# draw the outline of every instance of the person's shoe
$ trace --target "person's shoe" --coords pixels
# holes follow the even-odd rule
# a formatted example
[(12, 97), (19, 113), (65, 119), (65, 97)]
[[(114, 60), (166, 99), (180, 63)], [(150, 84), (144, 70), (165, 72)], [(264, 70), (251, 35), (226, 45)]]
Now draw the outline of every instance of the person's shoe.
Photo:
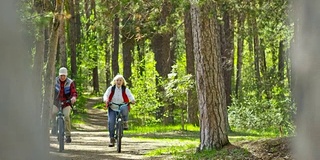
[(66, 136), (66, 143), (71, 143), (72, 139), (71, 140), (71, 136)]
[(51, 135), (57, 135), (57, 127), (55, 126), (53, 127), (52, 127), (51, 131)]
[(109, 148), (110, 147), (114, 147), (115, 143), (115, 138), (110, 138)]
[(123, 128), (124, 130), (128, 130), (129, 129), (128, 126), (128, 121), (124, 121), (123, 124)]

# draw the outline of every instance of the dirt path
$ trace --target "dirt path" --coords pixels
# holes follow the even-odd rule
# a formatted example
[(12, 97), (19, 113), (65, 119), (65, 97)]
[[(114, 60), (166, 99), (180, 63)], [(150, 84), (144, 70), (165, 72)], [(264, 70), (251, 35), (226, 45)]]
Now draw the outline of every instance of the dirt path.
[(109, 141), (108, 134), (106, 129), (107, 123), (107, 119), (105, 111), (99, 109), (91, 108), (95, 103), (101, 101), (101, 99), (89, 99), (88, 102), (87, 109), (88, 117), (86, 120), (86, 124), (81, 124), (74, 126), (78, 129), (73, 129), (72, 134), (72, 143), (65, 145), (65, 150), (61, 153), (58, 152), (58, 144), (55, 136), (50, 137), (51, 144), (50, 145), (51, 150), (50, 154), (53, 156), (53, 160), (115, 160), (143, 159), (167, 159), (170, 157), (148, 157), (144, 155), (148, 152), (159, 147), (164, 147), (171, 144), (179, 143), (179, 141), (172, 141), (168, 144), (159, 140), (140, 140), (142, 139), (124, 137), (123, 140), (122, 153), (116, 153), (116, 147), (107, 147)]

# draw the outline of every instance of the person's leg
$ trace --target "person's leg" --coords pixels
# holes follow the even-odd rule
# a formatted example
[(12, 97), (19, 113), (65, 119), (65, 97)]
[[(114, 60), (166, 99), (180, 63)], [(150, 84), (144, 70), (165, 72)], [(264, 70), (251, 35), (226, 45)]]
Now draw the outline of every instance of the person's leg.
[(51, 125), (52, 129), (51, 130), (51, 134), (55, 135), (57, 132), (57, 128), (56, 115), (58, 112), (58, 108), (54, 105), (53, 105), (51, 113), (51, 117), (49, 118), (51, 118), (50, 122), (51, 120)]
[(114, 111), (109, 107), (108, 110), (108, 126), (110, 141), (109, 147), (113, 147), (115, 142), (114, 136), (115, 132), (115, 128), (116, 116), (116, 112)]
[(122, 107), (121, 109), (121, 113), (123, 116), (123, 118), (124, 130), (128, 130), (128, 118), (129, 114), (128, 107)]
[(71, 122), (70, 118), (71, 108), (72, 107), (68, 106), (64, 108), (63, 107), (63, 112), (65, 119), (65, 130), (66, 138), (66, 142), (69, 143), (71, 142)]

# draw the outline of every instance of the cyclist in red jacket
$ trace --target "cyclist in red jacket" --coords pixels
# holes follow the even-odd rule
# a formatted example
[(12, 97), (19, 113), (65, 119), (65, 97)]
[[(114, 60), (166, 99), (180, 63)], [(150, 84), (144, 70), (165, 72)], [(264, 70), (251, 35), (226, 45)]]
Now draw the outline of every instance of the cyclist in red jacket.
[[(55, 86), (55, 93), (54, 104), (52, 112), (52, 120), (56, 120), (55, 119), (56, 115), (58, 111), (58, 104), (60, 100), (62, 102), (70, 99), (71, 103), (66, 103), (62, 106), (65, 119), (65, 127), (66, 143), (71, 143), (71, 128), (70, 113), (72, 109), (70, 104), (74, 104), (76, 102), (77, 94), (75, 84), (73, 80), (67, 77), (68, 73), (67, 72), (67, 68), (63, 67), (59, 69), (59, 75), (56, 79)], [(56, 134), (57, 129), (56, 122), (54, 121), (51, 133)]]
[[(115, 133), (116, 112), (114, 110), (118, 109), (118, 106), (114, 105), (109, 106), (109, 102), (120, 103), (118, 104), (131, 102), (132, 104), (136, 103), (133, 95), (130, 90), (130, 89), (126, 88), (126, 82), (123, 76), (121, 75), (116, 75), (111, 83), (111, 86), (107, 89), (105, 93), (104, 92), (103, 100), (106, 104), (106, 106), (108, 109), (108, 126), (110, 141), (109, 147), (113, 147), (115, 143), (114, 135)], [(123, 114), (124, 124), (124, 130), (128, 130), (128, 114), (130, 109), (129, 105), (128, 108), (124, 108), (121, 112)]]

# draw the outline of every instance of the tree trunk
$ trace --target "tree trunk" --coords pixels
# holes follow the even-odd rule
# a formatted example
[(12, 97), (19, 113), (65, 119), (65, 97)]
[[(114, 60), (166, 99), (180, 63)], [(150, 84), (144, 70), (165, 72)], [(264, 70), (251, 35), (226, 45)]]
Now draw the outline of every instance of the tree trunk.
[[(1, 54), (0, 63), (0, 89), (0, 124), (1, 128), (0, 135), (1, 139), (0, 146), (0, 159), (5, 160), (26, 160), (47, 159), (49, 156), (49, 150), (48, 129), (44, 133), (41, 125), (39, 109), (40, 111), (39, 102), (42, 97), (37, 97), (39, 90), (34, 88), (33, 80), (39, 80), (42, 71), (33, 74), (31, 69), (32, 61), (29, 43), (25, 41), (26, 32), (25, 23), (22, 24), (18, 10), (22, 9), (15, 4), (19, 1), (6, 0), (2, 0), (0, 7), (2, 14), (0, 17), (0, 36), (0, 50)], [(35, 61), (41, 64), (42, 62), (40, 58)], [(44, 134), (46, 134), (47, 141), (42, 141), (45, 136)], [(41, 83), (36, 85), (41, 88), (42, 84)], [(41, 39), (38, 39), (38, 44), (40, 43)], [(37, 57), (41, 57), (41, 55), (37, 55)], [(39, 69), (37, 65), (35, 69)]]
[[(222, 5), (223, 22), (224, 22), (220, 29), (221, 37), (220, 35), (221, 43), (221, 53), (222, 59), (223, 75), (225, 87), (226, 99), (226, 105), (227, 107), (231, 106), (232, 102), (231, 93), (232, 95), (232, 78), (234, 67), (233, 68), (234, 60), (234, 54), (233, 49), (234, 47), (233, 42), (234, 44), (233, 24), (233, 20), (230, 15), (228, 8), (229, 8), (227, 3), (225, 1)], [(227, 127), (230, 132), (232, 130), (231, 129), (227, 119)]]
[[(251, 15), (250, 18), (251, 18), (250, 20), (252, 23), (253, 42), (254, 48), (254, 59), (255, 77), (256, 87), (258, 92), (257, 97), (257, 99), (261, 99), (261, 91), (260, 93), (261, 87), (261, 77), (260, 73), (261, 67), (260, 69), (261, 51), (259, 38), (258, 31), (259, 30), (257, 26), (256, 17), (255, 15)], [(253, 6), (255, 6), (255, 4), (253, 1)]]
[(55, 74), (55, 69), (56, 57), (59, 35), (59, 27), (61, 27), (61, 22), (63, 19), (63, 6), (64, 0), (57, 0), (56, 3), (55, 12), (54, 10), (55, 15), (53, 21), (51, 34), (49, 42), (49, 51), (48, 56), (49, 54), (47, 65), (46, 64), (45, 82), (44, 105), (47, 107), (43, 107), (42, 120), (42, 124), (46, 138), (44, 140), (48, 145), (49, 143), (49, 137), (48, 133), (50, 114), (51, 109), (53, 105), (54, 86)]
[(65, 26), (65, 20), (62, 20), (60, 25), (62, 26), (58, 28), (60, 29), (59, 33), (59, 42), (60, 64), (61, 67), (67, 67), (67, 58), (66, 47)]
[(67, 0), (67, 12), (70, 13), (71, 16), (68, 22), (69, 23), (68, 32), (68, 42), (70, 50), (71, 60), (71, 75), (70, 73), (71, 78), (75, 78), (75, 77), (77, 73), (77, 66), (76, 61), (77, 53), (77, 49), (76, 47), (78, 42), (77, 41), (77, 34), (81, 34), (79, 33), (77, 33), (77, 25), (78, 25), (76, 21), (76, 3), (73, 1), (75, 0)]
[[(42, 112), (43, 108), (44, 110), (43, 99), (43, 94), (42, 92), (44, 83), (42, 77), (45, 73), (43, 69), (44, 65), (44, 60), (46, 48), (46, 38), (45, 40), (46, 30), (47, 26), (40, 26), (38, 32), (38, 34), (35, 34), (40, 36), (35, 37), (36, 41), (35, 45), (36, 49), (35, 54), (33, 58), (33, 84), (32, 88), (34, 89), (34, 94), (33, 94), (35, 98), (34, 101), (36, 108), (37, 113), (35, 114), (38, 121), (41, 127), (42, 117), (43, 119)], [(38, 14), (43, 14), (45, 8), (44, 4), (42, 0), (34, 0), (34, 5)], [(41, 147), (42, 151), (39, 152), (43, 152), (40, 154), (46, 155), (43, 157), (48, 157), (49, 153), (49, 147), (47, 147), (48, 143), (43, 143)], [(47, 135), (45, 131), (43, 134), (44, 129), (40, 131), (41, 135), (40, 133), (39, 139), (45, 139), (45, 142), (48, 142), (46, 138)]]
[(123, 61), (123, 74), (127, 81), (129, 85), (130, 86), (131, 86), (131, 82), (132, 70), (131, 65), (133, 62), (133, 56), (135, 44), (135, 33), (133, 29), (134, 29), (133, 15), (129, 14), (127, 14), (122, 23), (123, 24), (122, 35)]
[(145, 67), (146, 63), (145, 58), (145, 39), (140, 39), (137, 43), (138, 59), (138, 63), (137, 63), (139, 67), (138, 68), (139, 75), (137, 76), (142, 77), (144, 74), (145, 76)]
[(242, 92), (242, 86), (241, 82), (242, 76), (242, 71), (243, 59), (242, 61), (243, 53), (244, 39), (242, 35), (244, 34), (244, 24), (245, 16), (243, 13), (239, 13), (238, 20), (238, 34), (239, 32), (237, 43), (237, 62), (236, 83), (236, 87), (235, 91), (236, 93), (236, 97), (237, 99), (241, 99)]
[(119, 27), (120, 23), (120, 19), (118, 15), (119, 14), (116, 14), (114, 19), (113, 28), (113, 45), (112, 62), (112, 73), (113, 77), (119, 73), (119, 66), (118, 62), (119, 50), (120, 32), (119, 34), (120, 30)]
[[(231, 101), (232, 87), (232, 78), (234, 59), (233, 61), (234, 55), (234, 51), (233, 53), (234, 44), (233, 46), (234, 41), (233, 26), (233, 20), (230, 15), (229, 10), (224, 10), (223, 13), (223, 21), (224, 21), (223, 25), (221, 29), (222, 36), (220, 36), (222, 40), (222, 46), (221, 51), (222, 59), (222, 63), (224, 75), (225, 88), (226, 94), (226, 104), (227, 106), (231, 106), (232, 100)], [(223, 3), (224, 7), (222, 8), (229, 8), (224, 5), (228, 5)]]
[(229, 144), (227, 126), (227, 111), (223, 78), (223, 71), (221, 67), (221, 60), (219, 36), (216, 11), (216, 5), (213, 1), (207, 0), (203, 2), (200, 6), (191, 0), (192, 5), (192, 9), (191, 13), (194, 44), (196, 71), (196, 75), (198, 95), (200, 116), (200, 143), (199, 150), (202, 151), (208, 149), (220, 149), (225, 145)]
[(319, 11), (320, 1), (316, 0), (307, 1), (301, 0), (297, 0), (293, 2), (295, 7), (294, 13), (296, 22), (294, 25), (295, 27), (294, 51), (292, 54), (293, 79), (292, 79), (295, 98), (296, 105), (298, 109), (296, 113), (298, 117), (296, 125), (296, 136), (294, 136), (294, 147), (295, 159), (302, 159), (315, 160), (319, 159), (320, 155), (319, 151), (320, 147), (319, 134), (320, 130), (319, 125), (320, 121), (319, 110), (319, 97), (320, 85), (319, 81), (320, 77), (320, 63), (319, 44), (320, 38), (319, 21), (320, 23)]
[[(187, 65), (187, 74), (191, 74), (194, 78), (195, 77), (195, 73), (194, 60), (195, 62), (194, 55), (193, 46), (192, 27), (191, 20), (190, 9), (186, 9), (185, 12), (184, 16), (185, 34), (186, 57)], [(197, 97), (197, 93), (195, 88), (189, 90), (187, 95), (188, 103), (187, 108), (188, 118), (188, 122), (196, 126), (199, 126), (199, 119), (198, 115), (199, 111)]]
[(284, 65), (285, 59), (285, 53), (284, 44), (284, 40), (281, 40), (279, 43), (279, 48), (278, 63), (278, 72), (279, 82), (280, 80), (281, 84), (284, 84), (283, 79), (284, 81), (284, 75), (285, 63)]
[(133, 55), (132, 55), (134, 51), (134, 44), (135, 44), (133, 35), (130, 35), (130, 37), (126, 37), (129, 35), (127, 35), (123, 42), (123, 74), (127, 81), (130, 86), (131, 86), (131, 82), (130, 78), (132, 74), (132, 70), (131, 65), (133, 61)]
[[(91, 20), (90, 19), (91, 15), (92, 17), (92, 13), (95, 20), (96, 18), (96, 5), (95, 0), (90, 0), (90, 6), (91, 7), (87, 7), (85, 12), (86, 12), (87, 19), (89, 20), (87, 24), (86, 23), (87, 30), (89, 30), (89, 26), (94, 24), (95, 22)], [(95, 93), (99, 93), (99, 80), (98, 67), (98, 63), (96, 63), (93, 65), (92, 74), (92, 78), (93, 92)], [(93, 54), (94, 54), (92, 58), (93, 62), (98, 62), (98, 50), (97, 46), (98, 44), (94, 45), (95, 50)], [(94, 35), (93, 34), (90, 38), (94, 37), (93, 38), (97, 39), (98, 38)], [(89, 2), (87, 1), (86, 2), (87, 5), (87, 2), (89, 6)], [(89, 36), (89, 33), (88, 34)]]
[[(157, 92), (161, 94), (159, 95), (163, 95), (159, 97), (160, 101), (164, 101), (163, 100), (164, 94), (164, 88), (161, 86), (159, 86), (159, 81), (162, 79), (166, 79), (171, 70), (171, 66), (173, 65), (173, 61), (172, 56), (170, 50), (171, 49), (170, 44), (171, 33), (168, 31), (167, 31), (160, 33), (156, 33), (153, 37), (151, 41), (151, 46), (154, 53), (155, 53), (156, 69), (159, 74), (159, 77), (157, 77), (157, 86), (158, 84)], [(166, 23), (167, 19), (170, 15), (170, 13), (172, 5), (169, 1), (170, 0), (165, 0), (162, 5), (162, 8), (158, 22), (159, 26), (164, 26)], [(167, 117), (163, 117), (164, 113), (169, 110), (168, 106), (160, 106), (159, 109), (158, 113), (157, 118), (169, 118)], [(170, 121), (169, 119), (162, 121), (166, 123)]]

